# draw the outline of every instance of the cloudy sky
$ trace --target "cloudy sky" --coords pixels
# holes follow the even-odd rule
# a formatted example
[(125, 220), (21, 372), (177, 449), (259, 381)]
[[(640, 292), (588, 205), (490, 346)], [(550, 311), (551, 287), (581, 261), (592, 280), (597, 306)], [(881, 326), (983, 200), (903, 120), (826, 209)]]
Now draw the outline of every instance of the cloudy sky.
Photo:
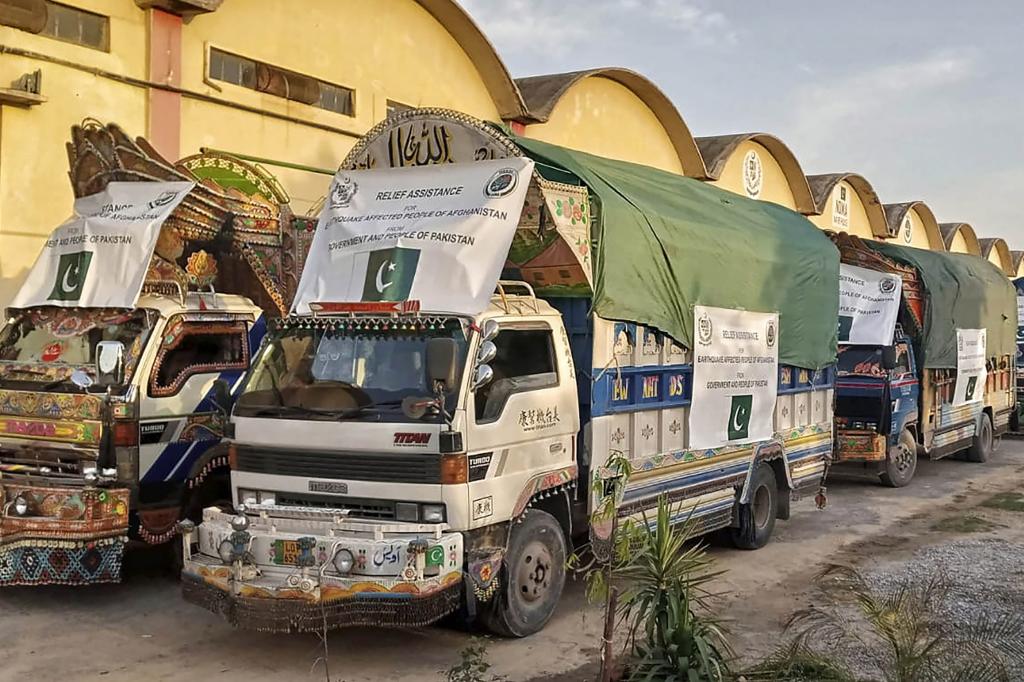
[(698, 0), (460, 0), (495, 44), (514, 77), (618, 65), (645, 73), (673, 99), (695, 136), (764, 130), (779, 136), (793, 149), (807, 174), (855, 170), (869, 179), (885, 204), (921, 198), (932, 207), (941, 222), (967, 221), (983, 236), (1003, 236), (1012, 248), (1024, 249), (1024, 222), (1020, 202), (1024, 189), (1024, 5), (1020, 0), (861, 0), (854, 2)]

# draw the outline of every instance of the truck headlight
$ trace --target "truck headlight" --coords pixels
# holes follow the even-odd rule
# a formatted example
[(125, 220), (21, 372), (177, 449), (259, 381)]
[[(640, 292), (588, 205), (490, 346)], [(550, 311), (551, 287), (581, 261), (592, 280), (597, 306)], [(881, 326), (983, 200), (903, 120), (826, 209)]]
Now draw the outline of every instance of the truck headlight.
[(428, 523), (439, 523), (444, 521), (445, 510), (444, 505), (426, 504), (422, 506), (422, 521)]
[(418, 503), (400, 502), (395, 503), (395, 516), (396, 520), (404, 522), (415, 522), (419, 521), (419, 507)]
[(335, 555), (333, 559), (333, 563), (336, 570), (342, 574), (347, 574), (351, 572), (354, 564), (354, 557), (350, 550), (344, 549), (340, 549)]

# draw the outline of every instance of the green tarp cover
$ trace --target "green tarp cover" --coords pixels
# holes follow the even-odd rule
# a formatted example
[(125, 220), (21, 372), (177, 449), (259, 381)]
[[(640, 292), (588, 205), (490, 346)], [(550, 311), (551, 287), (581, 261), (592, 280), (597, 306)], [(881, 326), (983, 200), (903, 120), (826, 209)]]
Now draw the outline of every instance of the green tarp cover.
[(924, 356), (918, 360), (925, 368), (942, 369), (955, 369), (957, 364), (956, 329), (987, 329), (987, 354), (992, 357), (1015, 353), (1017, 318), (1015, 287), (1002, 271), (986, 260), (975, 255), (939, 252), (878, 242), (865, 242), (874, 250), (905, 265), (913, 266), (920, 274), (927, 297), (924, 314), (924, 338), (918, 351)]
[(694, 304), (780, 314), (780, 363), (816, 369), (835, 363), (837, 340), (839, 254), (827, 236), (802, 216), (776, 204), (746, 199), (696, 180), (644, 166), (600, 157), (517, 136), (514, 141), (538, 163), (538, 172), (567, 171), (579, 178), (599, 200), (598, 219), (593, 226), (594, 252), (594, 312), (607, 319), (629, 321), (655, 327), (692, 349)]

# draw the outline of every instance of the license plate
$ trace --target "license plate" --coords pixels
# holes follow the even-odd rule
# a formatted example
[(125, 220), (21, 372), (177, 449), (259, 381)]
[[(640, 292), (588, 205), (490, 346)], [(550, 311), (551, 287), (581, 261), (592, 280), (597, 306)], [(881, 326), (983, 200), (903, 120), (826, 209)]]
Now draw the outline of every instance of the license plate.
[(300, 553), (299, 544), (297, 540), (275, 540), (274, 545), (274, 563), (281, 565), (286, 565), (297, 566)]

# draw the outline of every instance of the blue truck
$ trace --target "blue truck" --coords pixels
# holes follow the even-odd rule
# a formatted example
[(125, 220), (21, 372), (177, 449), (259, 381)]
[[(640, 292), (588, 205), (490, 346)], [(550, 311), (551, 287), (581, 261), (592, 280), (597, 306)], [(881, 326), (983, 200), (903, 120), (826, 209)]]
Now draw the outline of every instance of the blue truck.
[[(914, 476), (919, 454), (934, 460), (955, 454), (974, 462), (985, 462), (993, 451), (994, 439), (1008, 431), (1017, 406), (1015, 290), (1006, 277), (985, 260), (975, 256), (934, 252), (867, 241), (844, 234), (832, 236), (840, 250), (842, 263), (901, 276), (903, 289), (892, 345), (839, 345), (836, 388), (835, 425), (836, 432), (835, 463), (855, 463), (877, 473), (883, 485), (905, 487)], [(984, 373), (965, 378), (963, 391), (957, 395), (957, 372), (964, 373), (960, 338), (965, 330), (979, 331), (984, 358)]]

